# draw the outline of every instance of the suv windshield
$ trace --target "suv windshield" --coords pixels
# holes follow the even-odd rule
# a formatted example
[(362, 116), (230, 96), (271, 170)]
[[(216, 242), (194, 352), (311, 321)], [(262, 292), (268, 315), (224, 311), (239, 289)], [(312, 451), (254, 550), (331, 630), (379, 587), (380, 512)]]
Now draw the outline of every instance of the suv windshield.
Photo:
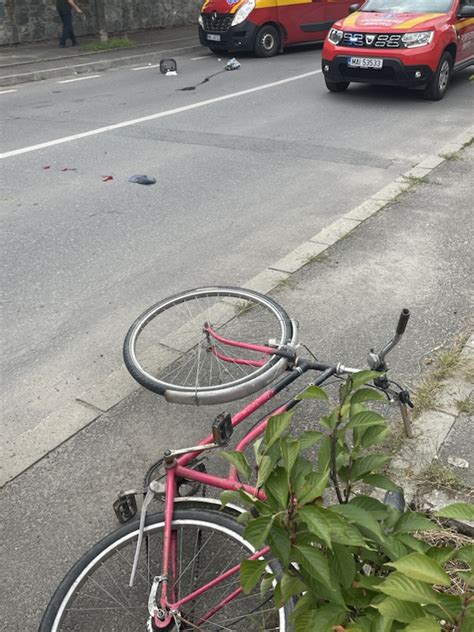
[(389, 13), (447, 13), (451, 6), (453, 0), (368, 0), (360, 10), (364, 12)]

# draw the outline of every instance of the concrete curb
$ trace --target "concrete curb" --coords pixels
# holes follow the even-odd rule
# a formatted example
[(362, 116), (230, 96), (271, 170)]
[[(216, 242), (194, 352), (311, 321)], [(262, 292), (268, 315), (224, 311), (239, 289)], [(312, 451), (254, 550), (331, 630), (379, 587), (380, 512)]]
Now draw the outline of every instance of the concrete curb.
[(199, 44), (187, 46), (175, 48), (163, 49), (147, 53), (141, 53), (134, 55), (123, 56), (105, 60), (94, 60), (90, 62), (72, 64), (65, 66), (22, 73), (0, 76), (0, 87), (6, 87), (19, 84), (66, 76), (69, 74), (83, 74), (89, 72), (94, 72), (105, 71), (112, 68), (130, 66), (136, 64), (145, 64), (161, 60), (165, 54), (180, 55), (188, 52), (201, 51), (203, 47)]
[[(99, 417), (110, 410), (139, 388), (123, 366), (107, 376), (93, 387), (78, 395), (75, 402), (70, 402), (60, 411), (55, 411), (41, 424), (29, 432), (19, 436), (16, 441), (8, 446), (8, 457), (3, 460), (5, 465), (0, 475), (0, 486), (13, 479)], [(471, 126), (435, 154), (427, 157), (393, 182), (371, 196), (363, 203), (342, 216), (244, 284), (248, 288), (264, 293), (269, 293), (315, 258), (349, 235), (352, 231), (392, 202), (402, 193), (414, 186), (411, 177), (424, 177), (445, 161), (447, 155), (460, 151), (474, 138), (474, 126)], [(439, 448), (443, 436), (440, 429), (437, 441), (432, 443), (430, 453)], [(448, 415), (450, 429), (455, 419), (448, 413), (443, 413)], [(55, 446), (47, 448), (53, 434)], [(60, 419), (61, 423), (53, 422)]]
[[(462, 364), (455, 369), (451, 377), (444, 381), (441, 391), (437, 395), (433, 409), (423, 412), (417, 420), (414, 426), (414, 439), (405, 439), (401, 450), (396, 458), (392, 461), (391, 470), (394, 477), (403, 487), (407, 504), (417, 500), (418, 477), (431, 463), (439, 458), (439, 454), (443, 445), (460, 414), (455, 405), (455, 401), (460, 401), (473, 395), (474, 389), (473, 385), (466, 377), (469, 367), (474, 374), (474, 333), (470, 337), (461, 351), (460, 357)], [(427, 504), (437, 509), (453, 500), (444, 494), (440, 494), (438, 489), (428, 495), (434, 495), (438, 499), (431, 501), (428, 497)], [(459, 498), (464, 499), (462, 492)]]

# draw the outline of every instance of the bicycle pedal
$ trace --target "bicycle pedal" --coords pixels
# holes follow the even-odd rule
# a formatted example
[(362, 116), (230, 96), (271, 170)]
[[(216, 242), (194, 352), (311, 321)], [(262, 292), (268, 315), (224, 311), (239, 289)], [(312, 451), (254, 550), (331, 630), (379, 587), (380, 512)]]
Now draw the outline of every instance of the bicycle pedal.
[(134, 493), (120, 493), (117, 499), (113, 504), (113, 508), (117, 518), (120, 523), (125, 523), (132, 519), (136, 515), (137, 511), (137, 505), (135, 495)]

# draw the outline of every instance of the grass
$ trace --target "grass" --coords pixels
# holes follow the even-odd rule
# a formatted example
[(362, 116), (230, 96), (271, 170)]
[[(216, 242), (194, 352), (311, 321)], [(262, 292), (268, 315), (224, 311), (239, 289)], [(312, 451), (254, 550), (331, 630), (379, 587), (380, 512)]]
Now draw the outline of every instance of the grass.
[(471, 491), (471, 488), (465, 484), (456, 472), (450, 467), (435, 460), (421, 472), (417, 475), (417, 481), (420, 486), (426, 486), (451, 492), (465, 491), (467, 492)]
[(133, 41), (126, 38), (111, 38), (106, 42), (94, 42), (80, 46), (80, 49), (86, 51), (97, 51), (108, 50), (118, 48), (123, 48), (130, 47), (134, 45)]
[(405, 176), (404, 174), (403, 178), (410, 186), (411, 187), (418, 185), (418, 184), (426, 182), (426, 176), (419, 177), (415, 176)]
[(440, 157), (447, 161), (457, 161), (462, 160), (462, 158), (461, 154), (458, 150), (457, 152), (453, 152), (441, 154), (439, 154)]
[(474, 415), (474, 400), (473, 398), (468, 396), (464, 400), (460, 400), (456, 402), (456, 404), (457, 410), (461, 413), (465, 413), (470, 415)]
[(474, 135), (470, 140), (463, 144), (462, 149), (464, 149), (473, 145), (474, 143)]
[(413, 418), (418, 418), (422, 412), (433, 409), (436, 405), (436, 397), (442, 383), (460, 364), (460, 355), (465, 342), (468, 338), (470, 334), (464, 334), (458, 338), (451, 349), (449, 349), (440, 354), (435, 360), (436, 364), (435, 368), (422, 378), (421, 382), (415, 392), (413, 397), (415, 406)]

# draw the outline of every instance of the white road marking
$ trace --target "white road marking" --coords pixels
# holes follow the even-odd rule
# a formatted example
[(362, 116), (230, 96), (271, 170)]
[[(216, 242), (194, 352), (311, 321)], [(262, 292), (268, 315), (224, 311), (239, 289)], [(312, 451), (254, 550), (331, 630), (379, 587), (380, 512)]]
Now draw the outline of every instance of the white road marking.
[(148, 69), (160, 67), (160, 64), (155, 64), (153, 65), (149, 65), (142, 67), (132, 68), (132, 70), (137, 71), (142, 70), (146, 70)]
[(0, 154), (0, 159), (11, 157), (50, 147), (88, 137), (162, 118), (189, 111), (216, 103), (243, 96), (313, 76), (321, 73), (321, 70), (316, 70), (277, 81), (206, 100), (157, 113), (150, 115), (110, 125), (65, 137), (5, 152)]
[(93, 75), (77, 78), (59, 81), (56, 83), (61, 84), (73, 82), (85, 80), (95, 78), (102, 76), (98, 74), (97, 75)]
[(204, 55), (206, 56), (202, 56), (191, 58), (191, 61), (199, 60), (204, 59), (211, 57), (211, 55)]
[(5, 94), (14, 92), (18, 91), (15, 89), (11, 89), (9, 90), (1, 91), (0, 94)]

